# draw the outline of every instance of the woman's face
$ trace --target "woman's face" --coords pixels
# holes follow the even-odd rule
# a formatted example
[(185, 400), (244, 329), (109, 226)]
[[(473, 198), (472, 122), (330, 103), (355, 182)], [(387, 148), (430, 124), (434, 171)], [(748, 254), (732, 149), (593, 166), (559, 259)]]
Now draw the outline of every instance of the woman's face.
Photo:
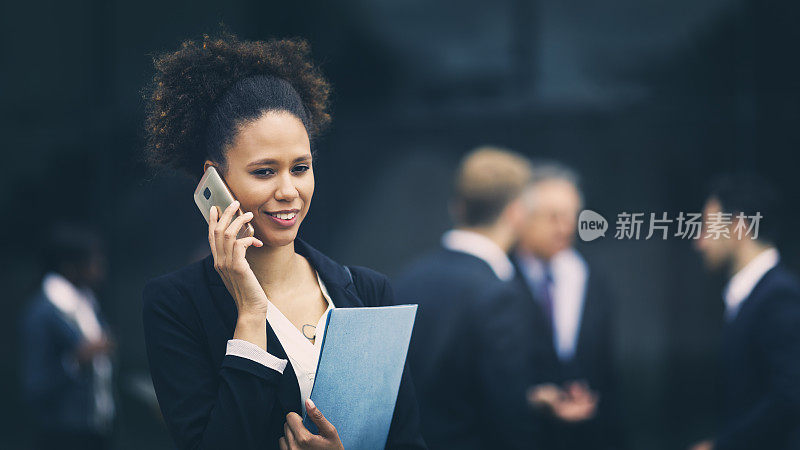
[[(254, 215), (251, 221), (255, 231), (255, 236), (267, 246), (284, 246), (294, 241), (300, 225), (308, 212), (314, 189), (314, 179), (309, 137), (303, 124), (297, 117), (288, 112), (266, 112), (257, 120), (242, 125), (227, 152), (227, 171), (221, 174), (235, 197), (240, 203), (243, 212), (252, 211)], [(203, 170), (213, 163), (207, 160)]]

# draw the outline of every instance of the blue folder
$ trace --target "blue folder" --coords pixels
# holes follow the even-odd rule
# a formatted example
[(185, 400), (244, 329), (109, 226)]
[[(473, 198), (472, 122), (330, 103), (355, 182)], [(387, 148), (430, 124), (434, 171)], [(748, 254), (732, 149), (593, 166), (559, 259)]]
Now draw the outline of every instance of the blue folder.
[[(417, 305), (356, 308), (335, 308), (330, 311), (323, 337), (321, 353), (314, 383), (310, 397), (323, 414), (336, 428), (345, 450), (371, 449), (384, 449), (393, 414), (415, 317)], [(319, 432), (309, 417), (304, 417), (304, 424), (314, 434)]]

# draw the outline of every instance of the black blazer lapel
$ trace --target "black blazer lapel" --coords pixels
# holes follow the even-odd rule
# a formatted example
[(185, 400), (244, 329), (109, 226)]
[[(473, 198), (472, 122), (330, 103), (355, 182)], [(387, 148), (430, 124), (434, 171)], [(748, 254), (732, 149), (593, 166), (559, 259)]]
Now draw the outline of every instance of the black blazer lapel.
[(758, 305), (763, 299), (762, 291), (770, 285), (770, 278), (778, 272), (778, 265), (776, 265), (763, 274), (746, 298), (740, 303), (737, 313), (728, 325), (734, 325), (738, 323), (740, 317), (749, 317), (751, 310), (755, 311)]
[(554, 348), (553, 337), (553, 331), (552, 324), (545, 314), (545, 312), (541, 305), (539, 300), (528, 282), (524, 273), (524, 269), (515, 254), (511, 253), (509, 257), (515, 270), (515, 274), (512, 282), (517, 284), (518, 289), (528, 298), (527, 306), (531, 315), (535, 321), (534, 325), (537, 329), (541, 330), (542, 336), (549, 336), (550, 346)]
[(598, 351), (596, 345), (599, 339), (609, 339), (610, 330), (597, 327), (608, 320), (607, 314), (609, 314), (607, 303), (609, 299), (607, 291), (599, 286), (597, 281), (592, 272), (590, 271), (585, 281), (584, 296), (583, 294), (581, 313), (578, 319), (577, 332), (573, 362), (584, 367), (589, 367), (589, 361)]
[(350, 276), (342, 265), (334, 261), (302, 240), (298, 238), (295, 241), (295, 251), (305, 257), (318, 273), (330, 295), (335, 307), (362, 307), (366, 305), (356, 292), (355, 286)]

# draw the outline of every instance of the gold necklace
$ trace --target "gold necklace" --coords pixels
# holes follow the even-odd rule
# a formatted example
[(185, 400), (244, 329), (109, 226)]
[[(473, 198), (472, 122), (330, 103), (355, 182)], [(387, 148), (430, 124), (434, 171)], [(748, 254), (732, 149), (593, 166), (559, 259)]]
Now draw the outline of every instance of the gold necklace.
[[(309, 340), (314, 340), (315, 336), (316, 326), (308, 324), (304, 324), (301, 331), (304, 337)], [(309, 327), (314, 329), (314, 334), (313, 334), (309, 337), (306, 333), (306, 327)]]

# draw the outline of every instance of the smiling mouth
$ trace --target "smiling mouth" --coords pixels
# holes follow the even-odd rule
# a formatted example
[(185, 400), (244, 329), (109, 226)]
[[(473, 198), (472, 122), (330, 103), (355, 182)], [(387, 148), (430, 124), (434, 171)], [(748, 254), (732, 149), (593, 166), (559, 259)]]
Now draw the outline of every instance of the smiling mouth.
[(273, 217), (283, 220), (290, 220), (297, 216), (297, 212), (295, 211), (291, 211), (293, 212), (285, 212), (271, 213), (267, 212), (267, 214)]

